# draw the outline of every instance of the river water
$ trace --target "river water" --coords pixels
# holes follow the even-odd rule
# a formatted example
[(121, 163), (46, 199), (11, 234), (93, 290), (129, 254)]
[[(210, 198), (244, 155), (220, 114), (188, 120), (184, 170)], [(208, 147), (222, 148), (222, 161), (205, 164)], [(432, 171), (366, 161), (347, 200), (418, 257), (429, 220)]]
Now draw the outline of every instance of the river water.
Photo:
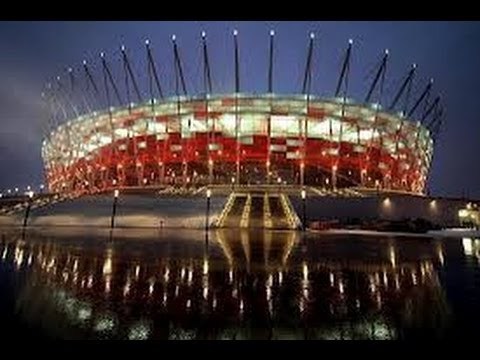
[(5, 338), (86, 339), (380, 339), (473, 338), (479, 328), (480, 308), (480, 240), (463, 238), (438, 239), (421, 236), (361, 235), (263, 231), (218, 230), (207, 233), (195, 230), (141, 230), (89, 231), (81, 229), (30, 230), (25, 233), (12, 229), (0, 229), (0, 335)]

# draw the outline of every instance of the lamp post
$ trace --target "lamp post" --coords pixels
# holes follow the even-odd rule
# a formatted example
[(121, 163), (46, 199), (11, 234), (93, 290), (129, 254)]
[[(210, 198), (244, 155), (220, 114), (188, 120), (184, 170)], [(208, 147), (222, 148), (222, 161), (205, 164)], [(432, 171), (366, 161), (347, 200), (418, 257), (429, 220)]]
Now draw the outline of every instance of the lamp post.
[(29, 197), (27, 206), (24, 219), (23, 225), (24, 229), (27, 225), (27, 223), (31, 207), (33, 195), (34, 195), (33, 191), (29, 191), (28, 193), (28, 197)]
[(305, 189), (303, 189), (301, 190), (302, 206), (302, 228), (304, 232), (306, 228), (306, 193)]
[(235, 177), (232, 176), (231, 179), (232, 189), (232, 193), (234, 191)]
[(114, 191), (114, 197), (112, 209), (111, 222), (111, 229), (113, 229), (115, 224), (114, 222), (115, 218), (116, 212), (117, 203), (119, 195), (119, 191), (120, 190), (116, 189)]
[(207, 199), (206, 216), (205, 226), (205, 230), (208, 231), (209, 229), (209, 220), (210, 206), (211, 190), (209, 189), (208, 188), (206, 193)]
[(281, 191), (281, 181), (282, 181), (281, 177), (278, 177), (277, 179), (278, 189), (279, 194)]

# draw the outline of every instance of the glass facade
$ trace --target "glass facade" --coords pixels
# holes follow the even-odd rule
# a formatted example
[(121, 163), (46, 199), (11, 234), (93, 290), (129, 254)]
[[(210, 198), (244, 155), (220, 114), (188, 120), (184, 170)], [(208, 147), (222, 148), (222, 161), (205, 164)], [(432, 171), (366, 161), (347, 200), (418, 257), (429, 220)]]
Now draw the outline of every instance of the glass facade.
[(135, 106), (130, 109), (118, 108), (108, 112), (87, 114), (61, 125), (44, 141), (42, 151), (49, 184), (52, 191), (70, 190), (79, 191), (98, 191), (106, 188), (113, 182), (128, 186), (171, 184), (188, 180), (200, 184), (229, 182), (234, 175), (240, 183), (249, 183), (253, 173), (265, 183), (280, 176), (288, 183), (317, 185), (332, 181), (337, 186), (378, 186), (420, 193), (424, 188), (433, 150), (433, 142), (427, 129), (422, 125), (374, 107), (362, 106), (352, 102), (332, 101), (311, 97), (308, 101), (304, 96), (295, 96), (232, 94), (209, 96), (209, 100), (198, 98), (173, 98)]

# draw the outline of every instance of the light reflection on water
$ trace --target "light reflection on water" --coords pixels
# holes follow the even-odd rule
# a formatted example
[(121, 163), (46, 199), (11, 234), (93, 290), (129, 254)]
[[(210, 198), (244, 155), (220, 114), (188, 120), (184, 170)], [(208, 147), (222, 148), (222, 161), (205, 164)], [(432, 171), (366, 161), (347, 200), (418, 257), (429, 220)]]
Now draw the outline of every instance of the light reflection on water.
[[(57, 338), (183, 339), (385, 339), (414, 338), (419, 336), (448, 337), (459, 323), (455, 321), (455, 309), (448, 297), (448, 278), (471, 278), (469, 271), (477, 271), (480, 254), (480, 241), (473, 239), (447, 239), (372, 237), (345, 235), (303, 235), (297, 232), (246, 232), (219, 230), (208, 234), (197, 231), (165, 231), (152, 236), (91, 236), (76, 234), (61, 236), (43, 233), (26, 234), (25, 239), (14, 233), (2, 236), (0, 270), (16, 280), (15, 299), (15, 313), (21, 322), (33, 328), (40, 324), (42, 334)], [(479, 287), (475, 280), (470, 299), (477, 300)], [(448, 264), (458, 265), (468, 263), (450, 274)]]

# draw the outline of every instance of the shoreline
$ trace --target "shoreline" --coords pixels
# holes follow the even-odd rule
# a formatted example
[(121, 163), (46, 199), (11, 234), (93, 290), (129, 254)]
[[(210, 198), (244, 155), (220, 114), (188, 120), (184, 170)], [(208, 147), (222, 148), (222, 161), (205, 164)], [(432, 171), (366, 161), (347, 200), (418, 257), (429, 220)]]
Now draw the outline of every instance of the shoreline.
[[(158, 233), (163, 231), (167, 232), (180, 230), (183, 231), (206, 232), (205, 228), (200, 227), (176, 226), (153, 227), (145, 226), (117, 226), (113, 229), (103, 226), (60, 225), (46, 225), (28, 226), (25, 228), (16, 224), (0, 224), (0, 230), (20, 231), (31, 232), (73, 232), (77, 234), (81, 233), (85, 234), (90, 233), (106, 233), (113, 232), (117, 234), (135, 232), (153, 232)], [(331, 229), (317, 230), (307, 229), (303, 234), (347, 235), (384, 236), (406, 237), (427, 238), (457, 238), (461, 237), (474, 238), (480, 238), (480, 230), (456, 228), (436, 230), (431, 230), (424, 233), (399, 232), (353, 229)], [(211, 227), (208, 231), (209, 233), (219, 231), (234, 231), (238, 230), (245, 231), (256, 231), (260, 229), (252, 228), (251, 229), (219, 228)], [(261, 229), (262, 232), (293, 232), (301, 234), (303, 230), (269, 229)]]

